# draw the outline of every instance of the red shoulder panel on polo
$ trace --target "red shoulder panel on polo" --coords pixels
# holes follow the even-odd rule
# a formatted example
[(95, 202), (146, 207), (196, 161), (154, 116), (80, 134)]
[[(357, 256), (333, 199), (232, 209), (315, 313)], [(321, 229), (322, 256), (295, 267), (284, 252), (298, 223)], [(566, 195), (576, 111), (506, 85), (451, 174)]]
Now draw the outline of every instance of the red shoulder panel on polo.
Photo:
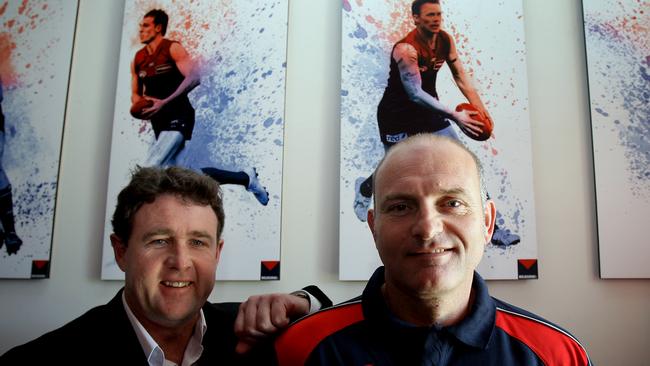
[(275, 342), (275, 348), (279, 366), (300, 366), (304, 365), (307, 359), (316, 346), (324, 339), (328, 336), (348, 326), (364, 319), (361, 302), (346, 303), (318, 312), (306, 317), (294, 324), (278, 337)]
[[(588, 357), (584, 349), (577, 340), (567, 333), (554, 325), (520, 314), (499, 308), (497, 308), (496, 319), (496, 326), (528, 346), (543, 361), (545, 365), (589, 365)], [(558, 350), (566, 350), (566, 352), (558, 352)]]

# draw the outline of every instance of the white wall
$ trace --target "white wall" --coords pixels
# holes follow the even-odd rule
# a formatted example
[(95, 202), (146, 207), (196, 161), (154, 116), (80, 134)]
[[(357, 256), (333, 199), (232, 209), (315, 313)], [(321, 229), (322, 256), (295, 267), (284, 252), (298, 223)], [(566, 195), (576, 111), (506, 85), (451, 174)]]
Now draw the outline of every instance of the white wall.
[[(513, 282), (490, 282), (492, 294), (537, 313), (568, 328), (583, 342), (597, 365), (644, 365), (650, 357), (650, 280), (599, 280), (598, 271), (595, 206), (587, 86), (580, 1), (579, 0), (524, 1), (532, 130), (540, 269), (540, 280)], [(119, 282), (99, 281), (103, 221), (112, 119), (122, 12), (122, 2), (82, 0), (80, 5), (64, 137), (50, 280), (0, 280), (0, 353), (65, 323), (92, 306), (108, 301), (121, 286)], [(306, 283), (317, 283), (337, 302), (358, 294), (365, 283), (337, 281), (339, 92), (340, 72), (340, 2), (333, 0), (292, 0), (290, 4), (282, 234), (282, 280), (274, 282), (238, 282), (218, 283), (211, 299), (225, 301), (242, 300), (247, 294), (297, 289)]]

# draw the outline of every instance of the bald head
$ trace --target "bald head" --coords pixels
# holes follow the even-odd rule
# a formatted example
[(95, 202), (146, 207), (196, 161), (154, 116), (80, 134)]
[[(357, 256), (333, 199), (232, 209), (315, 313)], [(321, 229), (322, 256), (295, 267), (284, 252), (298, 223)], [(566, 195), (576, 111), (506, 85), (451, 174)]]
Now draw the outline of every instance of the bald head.
[(372, 177), (373, 199), (376, 207), (376, 200), (377, 184), (379, 181), (378, 176), (382, 174), (382, 171), (389, 161), (396, 158), (400, 159), (400, 163), (408, 163), (410, 159), (418, 159), (419, 155), (408, 157), (404, 157), (405, 153), (414, 150), (418, 150), (422, 152), (437, 155), (442, 151), (455, 155), (466, 155), (472, 160), (479, 182), (480, 195), (482, 198), (481, 202), (484, 208), (487, 197), (487, 193), (483, 176), (483, 170), (482, 165), (475, 154), (459, 141), (445, 136), (432, 134), (418, 134), (401, 141), (389, 149), (383, 158), (379, 163)]
[[(437, 306), (439, 299), (447, 299), (467, 304), (473, 279), (473, 272), (478, 266), (494, 230), (496, 207), (481, 191), (480, 177), (478, 161), (463, 145), (449, 138), (427, 134), (412, 137), (398, 143), (389, 150), (374, 175), (375, 207), (368, 211), (368, 223), (380, 258), (385, 267), (385, 296), (391, 309), (401, 318), (414, 324), (427, 325), (455, 321), (451, 319), (432, 319), (432, 307), (426, 307), (428, 311), (403, 311), (402, 305), (415, 299), (419, 306), (424, 303)], [(396, 299), (391, 305), (391, 298)]]

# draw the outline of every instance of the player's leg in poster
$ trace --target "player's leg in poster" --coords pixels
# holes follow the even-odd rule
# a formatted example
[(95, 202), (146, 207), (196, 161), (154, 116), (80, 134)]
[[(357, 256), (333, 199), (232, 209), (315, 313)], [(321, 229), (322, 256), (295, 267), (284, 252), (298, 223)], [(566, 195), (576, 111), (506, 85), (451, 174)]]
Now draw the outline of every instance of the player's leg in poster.
[[(367, 221), (367, 213), (372, 201), (372, 192), (373, 188), (372, 184), (373, 174), (367, 177), (359, 177), (355, 182), (355, 198), (353, 206), (355, 214), (360, 221), (365, 222)], [(398, 133), (400, 134), (386, 136), (386, 141), (390, 141), (383, 144), (385, 153), (392, 146), (398, 142), (408, 137), (408, 134), (404, 133)]]
[(184, 146), (184, 138), (180, 131), (161, 131), (156, 140), (149, 150), (148, 155), (144, 163), (144, 167), (151, 167), (155, 166), (166, 167), (174, 164), (177, 156)]
[[(213, 167), (204, 167), (199, 170), (209, 176), (223, 185), (228, 184), (233, 184), (242, 186), (254, 195), (257, 200), (263, 205), (268, 204), (268, 193), (259, 181), (257, 172), (255, 168), (245, 171), (230, 171)], [(178, 155), (183, 148), (185, 143), (182, 133), (178, 131), (161, 131), (155, 143), (153, 144), (145, 161), (144, 166), (168, 166), (176, 164), (176, 159)]]
[(252, 168), (247, 171), (229, 171), (213, 167), (204, 167), (199, 169), (205, 174), (222, 184), (231, 184), (240, 185), (246, 188), (247, 191), (251, 192), (261, 205), (267, 205), (269, 200), (267, 189), (259, 182), (258, 174), (255, 168)]
[(2, 158), (4, 150), (5, 136), (4, 132), (0, 130), (0, 223), (2, 224), (2, 228), (0, 231), (0, 248), (4, 244), (9, 255), (16, 254), (22, 245), (23, 242), (17, 234), (15, 227), (15, 220), (13, 212), (13, 206), (12, 187), (2, 165)]

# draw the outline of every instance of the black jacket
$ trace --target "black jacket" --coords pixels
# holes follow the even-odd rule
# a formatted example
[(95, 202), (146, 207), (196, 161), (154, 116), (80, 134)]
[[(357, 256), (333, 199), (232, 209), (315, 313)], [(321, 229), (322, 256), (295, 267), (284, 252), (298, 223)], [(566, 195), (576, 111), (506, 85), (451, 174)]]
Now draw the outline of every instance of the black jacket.
[[(148, 365), (145, 355), (124, 309), (121, 298), (122, 290), (108, 303), (94, 308), (65, 325), (34, 340), (12, 349), (0, 357), (0, 365), (114, 365)], [(202, 307), (208, 328), (203, 338), (204, 349), (198, 365), (238, 365), (246, 363), (238, 359), (234, 351), (237, 340), (232, 330), (239, 303), (225, 303), (213, 304), (207, 303)]]

